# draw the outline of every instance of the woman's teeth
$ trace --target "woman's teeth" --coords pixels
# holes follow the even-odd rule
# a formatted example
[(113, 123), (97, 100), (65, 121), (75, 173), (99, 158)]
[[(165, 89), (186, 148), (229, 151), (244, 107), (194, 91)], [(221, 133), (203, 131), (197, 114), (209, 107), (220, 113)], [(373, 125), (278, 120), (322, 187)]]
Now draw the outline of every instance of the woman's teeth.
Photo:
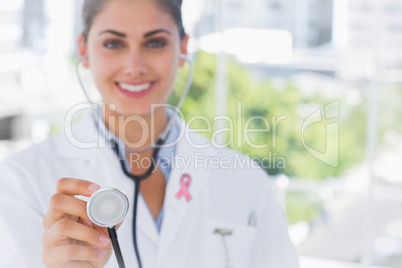
[(139, 85), (133, 85), (121, 83), (119, 83), (118, 86), (124, 90), (132, 92), (139, 92), (148, 89), (150, 87), (151, 83), (147, 83)]

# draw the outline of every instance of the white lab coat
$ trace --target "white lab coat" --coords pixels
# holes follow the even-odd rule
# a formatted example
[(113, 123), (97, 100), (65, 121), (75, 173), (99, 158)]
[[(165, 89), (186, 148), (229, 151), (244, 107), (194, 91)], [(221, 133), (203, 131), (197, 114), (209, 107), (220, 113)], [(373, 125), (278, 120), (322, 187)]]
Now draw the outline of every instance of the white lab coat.
[[(288, 237), (285, 218), (271, 189), (265, 172), (261, 169), (250, 166), (247, 158), (231, 150), (214, 148), (208, 140), (185, 127), (186, 137), (181, 139), (176, 148), (177, 160), (173, 166), (165, 194), (163, 223), (159, 234), (144, 199), (139, 197), (138, 210), (138, 245), (144, 268), (226, 268), (226, 257), (222, 237), (214, 232), (217, 227), (232, 230), (232, 235), (226, 237), (228, 251), (233, 268), (299, 268), (295, 250)], [(41, 238), (43, 233), (42, 219), (47, 210), (50, 198), (55, 193), (57, 181), (61, 178), (66, 177), (85, 179), (98, 183), (101, 187), (116, 187), (124, 191), (130, 200), (133, 200), (134, 186), (133, 182), (123, 174), (120, 164), (113, 150), (109, 148), (99, 148), (85, 149), (79, 148), (67, 141), (65, 133), (60, 133), (51, 137), (46, 141), (9, 157), (0, 166), (0, 221), (6, 223), (6, 233), (0, 241), (0, 267), (43, 267)], [(118, 233), (121, 248), (127, 267), (137, 267), (132, 239), (132, 205), (127, 216)], [(81, 142), (96, 142), (99, 136), (92, 118), (88, 115), (72, 127), (74, 136)], [(191, 174), (192, 180), (188, 188), (192, 198), (188, 203), (184, 197), (178, 199), (175, 195), (180, 191), (180, 180), (183, 173)], [(118, 267), (113, 254), (106, 267)], [(209, 148), (195, 149), (195, 144), (210, 144)], [(217, 158), (222, 162), (220, 167), (213, 164)]]

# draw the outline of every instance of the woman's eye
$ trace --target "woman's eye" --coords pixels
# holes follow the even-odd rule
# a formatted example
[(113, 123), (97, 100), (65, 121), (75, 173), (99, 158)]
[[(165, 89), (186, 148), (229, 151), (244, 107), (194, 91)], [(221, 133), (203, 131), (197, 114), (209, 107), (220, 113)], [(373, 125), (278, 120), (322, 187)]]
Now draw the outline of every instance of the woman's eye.
[(152, 41), (151, 41), (146, 44), (148, 46), (146, 47), (153, 48), (161, 48), (165, 46), (166, 46), (166, 42), (161, 40), (154, 40)]
[(104, 47), (108, 49), (114, 49), (121, 48), (122, 46), (121, 42), (113, 41), (109, 41), (104, 43)]

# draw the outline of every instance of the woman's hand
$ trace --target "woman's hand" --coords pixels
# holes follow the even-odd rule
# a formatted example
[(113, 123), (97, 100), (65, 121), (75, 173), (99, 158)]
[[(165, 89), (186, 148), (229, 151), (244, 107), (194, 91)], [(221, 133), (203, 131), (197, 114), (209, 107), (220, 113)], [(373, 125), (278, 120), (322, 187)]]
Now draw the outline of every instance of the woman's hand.
[(57, 193), (53, 195), (50, 201), (49, 208), (43, 220), (44, 233), (42, 241), (43, 247), (43, 253), (42, 257), (45, 264), (48, 268), (65, 267), (102, 267), (106, 264), (110, 257), (112, 252), (112, 246), (109, 239), (107, 228), (92, 225), (86, 213), (86, 202), (73, 197), (76, 195), (89, 196), (101, 187), (89, 181), (67, 178), (59, 179), (57, 186)]

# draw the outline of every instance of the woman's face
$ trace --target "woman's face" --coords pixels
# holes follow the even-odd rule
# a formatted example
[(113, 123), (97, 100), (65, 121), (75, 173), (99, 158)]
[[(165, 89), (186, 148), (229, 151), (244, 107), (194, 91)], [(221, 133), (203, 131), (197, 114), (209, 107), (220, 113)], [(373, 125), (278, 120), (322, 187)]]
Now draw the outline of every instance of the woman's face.
[(173, 86), (178, 68), (185, 63), (179, 57), (180, 53), (187, 54), (187, 36), (181, 41), (177, 25), (172, 17), (152, 1), (142, 0), (125, 1), (115, 0), (108, 3), (99, 14), (95, 17), (87, 38), (86, 43), (81, 35), (79, 39), (79, 50), (80, 56), (86, 55), (87, 59), (83, 62), (84, 66), (90, 69), (96, 85), (107, 105), (116, 104), (116, 113), (127, 116), (133, 114), (142, 115), (149, 115), (151, 111), (151, 104), (157, 104), (166, 103)]

